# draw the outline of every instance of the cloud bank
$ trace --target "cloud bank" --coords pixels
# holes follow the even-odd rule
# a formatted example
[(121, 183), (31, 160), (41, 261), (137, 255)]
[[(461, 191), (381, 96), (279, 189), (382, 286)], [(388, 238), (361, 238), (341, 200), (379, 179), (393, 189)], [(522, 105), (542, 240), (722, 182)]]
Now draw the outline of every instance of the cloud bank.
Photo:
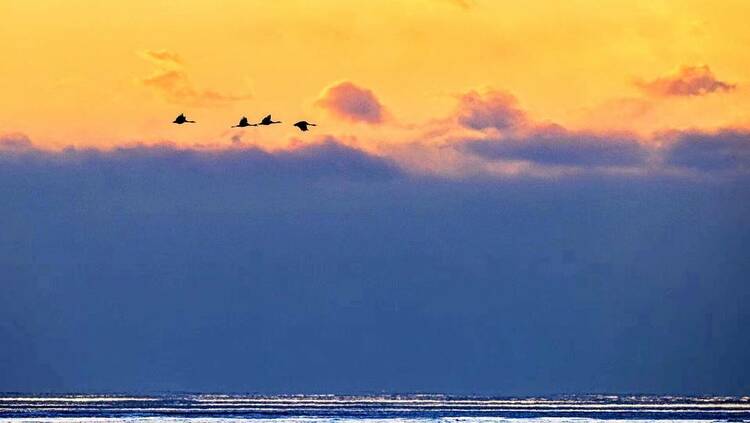
[[(403, 172), (391, 161), (329, 140), (285, 151), (268, 152), (257, 149), (201, 150), (164, 145), (124, 147), (112, 150), (70, 149), (54, 152), (35, 149), (24, 137), (5, 137), (0, 150), (0, 264), (3, 294), (0, 298), (0, 357), (0, 391), (135, 392), (174, 391), (288, 393), (441, 392), (469, 395), (532, 395), (553, 392), (637, 392), (743, 394), (750, 389), (746, 358), (750, 352), (746, 307), (750, 216), (750, 185), (742, 181), (585, 174), (555, 180), (492, 177), (444, 178)], [(710, 142), (685, 135), (670, 152), (680, 166), (696, 167), (686, 160), (712, 160), (683, 147)], [(714, 134), (735, 150), (745, 145), (736, 135)]]
[(462, 150), (490, 160), (523, 160), (542, 165), (591, 167), (596, 166), (641, 166), (646, 164), (650, 151), (634, 138), (614, 135), (607, 136), (583, 132), (572, 132), (556, 126), (541, 130), (536, 130), (523, 136), (515, 136), (499, 139), (488, 139), (464, 141), (457, 145)]
[[(491, 163), (522, 163), (536, 174), (559, 175), (559, 171), (590, 172), (626, 171), (643, 175), (679, 173), (709, 177), (747, 176), (750, 171), (750, 137), (745, 129), (727, 129), (716, 131), (686, 130), (674, 130), (643, 136), (625, 132), (600, 132), (569, 129), (554, 123), (536, 121), (520, 108), (514, 96), (504, 91), (491, 90), (484, 92), (470, 91), (458, 97), (458, 105), (453, 115), (441, 122), (453, 122), (456, 127), (477, 131), (447, 137), (447, 146), (465, 156)], [(513, 174), (518, 173), (518, 165), (510, 168)], [(472, 172), (482, 171), (475, 166)]]
[(709, 132), (691, 131), (680, 133), (673, 133), (665, 136), (672, 141), (666, 150), (665, 160), (668, 164), (680, 167), (684, 167), (707, 172), (717, 171), (724, 172), (750, 172), (750, 131), (744, 130), (723, 130), (716, 132)]

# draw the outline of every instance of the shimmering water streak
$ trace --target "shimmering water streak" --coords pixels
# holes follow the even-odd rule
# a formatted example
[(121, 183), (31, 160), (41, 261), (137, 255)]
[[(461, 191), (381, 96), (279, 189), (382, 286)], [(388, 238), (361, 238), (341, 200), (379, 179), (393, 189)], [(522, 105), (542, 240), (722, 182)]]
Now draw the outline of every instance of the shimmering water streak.
[(389, 419), (430, 420), (453, 417), (489, 417), (528, 420), (538, 418), (570, 418), (594, 420), (688, 420), (713, 421), (717, 420), (750, 421), (750, 397), (694, 397), (595, 396), (543, 398), (466, 398), (425, 395), (401, 396), (282, 396), (274, 397), (211, 395), (127, 396), (40, 396), (6, 395), (0, 397), (0, 418), (33, 418), (36, 422), (40, 418), (108, 418), (161, 417), (198, 418), (214, 417), (229, 418), (320, 418)]
[[(117, 417), (95, 418), (46, 417), (42, 418), (14, 418), (6, 419), (0, 418), (0, 423), (153, 423), (238, 423), (242, 422), (261, 423), (598, 423), (602, 420), (582, 418), (539, 418), (525, 419), (494, 417), (452, 417), (418, 418), (401, 417), (391, 418), (354, 418), (298, 417), (266, 418), (248, 418), (236, 417), (220, 418), (184, 417)], [(698, 423), (716, 422), (713, 420), (661, 420), (661, 422)], [(653, 420), (607, 420), (607, 422), (628, 423), (649, 423)]]

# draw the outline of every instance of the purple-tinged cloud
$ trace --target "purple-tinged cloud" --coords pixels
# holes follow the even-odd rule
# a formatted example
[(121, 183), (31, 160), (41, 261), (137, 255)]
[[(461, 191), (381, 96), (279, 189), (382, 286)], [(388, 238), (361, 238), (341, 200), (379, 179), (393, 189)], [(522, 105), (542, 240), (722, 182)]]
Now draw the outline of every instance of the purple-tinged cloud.
[(599, 133), (569, 130), (559, 125), (536, 122), (529, 118), (524, 110), (520, 109), (514, 95), (501, 91), (491, 91), (481, 94), (475, 91), (471, 91), (460, 96), (455, 119), (463, 127), (478, 130), (494, 130), (500, 133), (489, 133), (484, 137), (462, 140), (454, 144), (458, 150), (489, 160), (516, 161), (524, 161), (543, 166), (575, 166), (579, 167), (624, 166), (637, 166), (645, 163), (650, 153), (635, 136), (629, 134)]
[(664, 160), (666, 164), (679, 167), (683, 167), (706, 172), (717, 171), (740, 171), (744, 172), (750, 170), (750, 130), (724, 130), (713, 133), (693, 131), (673, 134), (667, 137), (672, 139), (664, 152)]
[(368, 89), (360, 87), (350, 82), (342, 82), (326, 89), (316, 103), (316, 104), (335, 116), (353, 122), (364, 122), (370, 124), (379, 124), (384, 122), (386, 114), (384, 107), (372, 91)]
[(500, 91), (491, 91), (481, 94), (475, 91), (471, 91), (460, 96), (457, 112), (457, 119), (459, 124), (470, 129), (481, 130), (488, 129), (507, 130), (519, 127), (525, 123), (526, 115), (518, 106), (516, 98), (510, 94)]
[(459, 148), (474, 155), (493, 160), (520, 160), (532, 162), (540, 165), (593, 167), (606, 166), (636, 166), (644, 164), (649, 155), (649, 150), (641, 144), (633, 137), (621, 135), (605, 135), (582, 132), (572, 132), (559, 127), (551, 127), (527, 134), (494, 139), (472, 140), (458, 144)]
[(78, 173), (117, 174), (119, 178), (129, 174), (133, 177), (152, 175), (156, 178), (182, 177), (188, 179), (200, 176), (225, 178), (232, 176), (240, 180), (249, 180), (253, 178), (306, 178), (311, 180), (330, 177), (355, 180), (392, 178), (402, 172), (390, 159), (373, 155), (358, 149), (346, 146), (329, 137), (318, 142), (287, 150), (268, 152), (255, 147), (238, 149), (208, 150), (181, 148), (171, 144), (123, 146), (108, 150), (70, 147), (58, 152), (38, 150), (16, 138), (0, 138), (0, 163), (9, 171), (16, 166), (32, 168), (45, 172), (53, 168)]
[(15, 133), (11, 134), (6, 134), (0, 135), (0, 153), (5, 152), (20, 152), (29, 150), (33, 148), (33, 144), (29, 138), (24, 134), (20, 134)]
[(718, 79), (707, 65), (701, 66), (683, 66), (676, 73), (648, 81), (636, 80), (636, 85), (645, 92), (650, 95), (659, 97), (682, 96), (701, 96), (717, 92), (728, 92), (735, 89), (736, 85)]

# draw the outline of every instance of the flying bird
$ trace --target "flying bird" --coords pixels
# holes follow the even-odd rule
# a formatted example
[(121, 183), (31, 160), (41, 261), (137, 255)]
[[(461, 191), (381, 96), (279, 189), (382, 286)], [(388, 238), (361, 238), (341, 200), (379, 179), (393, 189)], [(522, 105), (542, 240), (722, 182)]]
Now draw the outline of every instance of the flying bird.
[(261, 125), (266, 126), (268, 125), (282, 123), (281, 121), (273, 121), (271, 117), (271, 115), (268, 115), (262, 119), (257, 125)]
[(294, 126), (299, 128), (302, 131), (308, 131), (308, 127), (311, 126), (316, 126), (316, 124), (310, 123), (306, 121), (302, 120), (304, 121), (300, 121), (294, 124)]
[(257, 124), (252, 124), (248, 123), (248, 119), (247, 118), (243, 116), (240, 120), (238, 124), (231, 127), (231, 128), (244, 127), (253, 126), (257, 126)]
[(184, 114), (181, 114), (172, 122), (176, 124), (192, 123), (196, 123), (196, 122), (191, 120), (187, 120), (187, 119)]

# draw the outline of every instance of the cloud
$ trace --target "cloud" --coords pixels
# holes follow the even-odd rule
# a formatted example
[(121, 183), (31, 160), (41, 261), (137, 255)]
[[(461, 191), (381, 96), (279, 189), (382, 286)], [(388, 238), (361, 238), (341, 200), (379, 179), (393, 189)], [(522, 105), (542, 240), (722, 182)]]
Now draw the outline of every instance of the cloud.
[(182, 67), (183, 63), (182, 59), (178, 54), (164, 50), (155, 51), (153, 50), (148, 50), (143, 52), (144, 57), (153, 61), (158, 62), (166, 66), (178, 67)]
[(522, 135), (514, 135), (498, 139), (485, 139), (464, 141), (455, 145), (463, 151), (492, 160), (518, 160), (529, 161), (540, 165), (596, 167), (605, 166), (640, 166), (645, 164), (649, 156), (649, 150), (634, 137), (625, 135), (601, 134), (571, 131), (557, 126), (551, 126)]
[(659, 97), (682, 96), (701, 96), (717, 92), (728, 92), (735, 89), (736, 85), (724, 81), (718, 80), (707, 65), (701, 66), (684, 66), (675, 73), (649, 81), (638, 80), (634, 83), (646, 93), (650, 95)]
[(386, 178), (395, 176), (401, 173), (397, 166), (388, 159), (370, 154), (358, 149), (346, 146), (338, 142), (335, 138), (326, 137), (317, 143), (290, 150), (286, 150), (276, 153), (279, 160), (285, 163), (291, 172), (298, 168), (315, 174), (326, 174), (355, 175), (359, 177), (376, 178)]
[[(750, 237), (750, 185), (744, 182), (587, 175), (556, 179), (476, 177), (451, 179), (404, 174), (387, 160), (324, 138), (313, 145), (273, 153), (257, 149), (199, 150), (171, 145), (49, 151), (27, 149), (19, 153), (0, 151), (0, 290), (0, 392), (219, 392), (298, 393), (437, 392), (460, 395), (535, 395), (553, 392), (707, 392), (742, 395), (750, 391), (750, 340), (746, 335)], [(643, 373), (659, 373), (659, 378), (642, 378)]]
[(464, 128), (483, 131), (485, 133), (477, 137), (462, 135), (450, 142), (454, 148), (470, 155), (492, 161), (524, 161), (538, 166), (611, 167), (635, 167), (644, 165), (648, 160), (650, 152), (636, 136), (628, 133), (601, 133), (585, 131), (573, 131), (556, 124), (535, 121), (523, 110), (519, 107), (516, 98), (507, 92), (496, 90), (491, 90), (484, 93), (470, 91), (458, 97), (458, 104), (454, 117), (457, 123)]
[(244, 133), (241, 133), (237, 134), (233, 134), (230, 139), (233, 144), (241, 144), (243, 143), (243, 139)]
[(370, 124), (379, 124), (384, 122), (386, 114), (384, 107), (372, 91), (368, 89), (360, 87), (351, 82), (341, 82), (326, 89), (316, 103), (319, 106), (336, 116), (345, 120), (356, 122), (364, 122)]
[(20, 152), (27, 151), (33, 148), (33, 144), (27, 135), (15, 133), (13, 134), (6, 134), (0, 135), (0, 153), (5, 152)]
[[(641, 135), (629, 132), (573, 130), (557, 124), (534, 121), (526, 112), (519, 108), (513, 95), (500, 91), (489, 91), (483, 94), (471, 91), (458, 97), (458, 106), (453, 118), (461, 127), (483, 131), (481, 135), (459, 134), (448, 140), (448, 145), (457, 151), (498, 164), (525, 163), (534, 167), (509, 168), (510, 173), (533, 173), (539, 171), (555, 174), (558, 167), (595, 171), (610, 170), (657, 174), (673, 174), (675, 169), (687, 169), (707, 175), (725, 175), (729, 173), (746, 173), (750, 168), (750, 131), (742, 129), (725, 129), (713, 132), (676, 130), (649, 135)], [(484, 172), (491, 167), (473, 164), (473, 168)], [(692, 72), (681, 72), (686, 75)]]
[(669, 165), (707, 172), (719, 171), (742, 172), (750, 171), (750, 131), (744, 130), (722, 130), (717, 132), (702, 132), (698, 131), (678, 132), (667, 135), (668, 143), (663, 154), (665, 163)]
[[(123, 146), (108, 150), (67, 148), (59, 152), (36, 150), (29, 144), (20, 144), (24, 149), (7, 150), (0, 147), (0, 162), (8, 165), (39, 166), (43, 171), (45, 166), (52, 166), (60, 169), (97, 172), (121, 172), (126, 169), (136, 175), (140, 173), (168, 175), (189, 172), (185, 176), (191, 179), (198, 175), (232, 175), (241, 180), (245, 178), (274, 178), (278, 176), (315, 179), (335, 176), (340, 179), (386, 179), (400, 174), (400, 169), (389, 159), (369, 154), (363, 151), (341, 144), (335, 138), (327, 137), (316, 142), (291, 149), (269, 152), (254, 147), (217, 150), (206, 150), (178, 147), (172, 144)], [(18, 143), (12, 139), (0, 139), (0, 146), (10, 145), (15, 147)], [(29, 160), (17, 161), (20, 156)]]
[(207, 89), (196, 89), (184, 69), (183, 61), (177, 54), (166, 51), (144, 51), (142, 56), (157, 66), (158, 70), (153, 74), (140, 80), (143, 85), (159, 92), (167, 101), (176, 104), (200, 107), (214, 106), (252, 98), (250, 94), (229, 94)]
[(492, 90), (482, 94), (475, 91), (471, 91), (460, 96), (456, 114), (459, 125), (476, 130), (482, 130), (490, 128), (500, 130), (514, 129), (524, 124), (526, 120), (525, 113), (519, 108), (515, 97), (505, 92)]

